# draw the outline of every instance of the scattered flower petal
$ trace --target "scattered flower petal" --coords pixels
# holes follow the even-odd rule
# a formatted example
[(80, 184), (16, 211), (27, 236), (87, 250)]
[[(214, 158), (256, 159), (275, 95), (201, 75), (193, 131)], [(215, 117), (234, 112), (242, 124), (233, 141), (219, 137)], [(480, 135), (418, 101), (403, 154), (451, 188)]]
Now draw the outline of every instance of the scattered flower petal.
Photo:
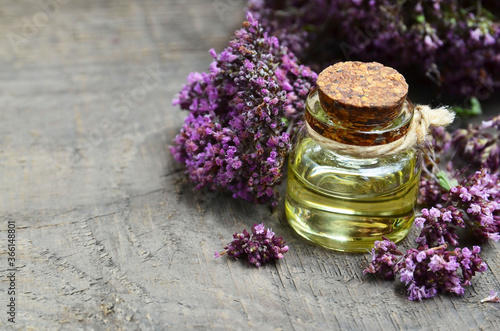
[(493, 290), (490, 290), (490, 295), (486, 298), (481, 300), (480, 302), (482, 303), (487, 302), (491, 302), (496, 303), (500, 302), (500, 299), (497, 294), (498, 293)]

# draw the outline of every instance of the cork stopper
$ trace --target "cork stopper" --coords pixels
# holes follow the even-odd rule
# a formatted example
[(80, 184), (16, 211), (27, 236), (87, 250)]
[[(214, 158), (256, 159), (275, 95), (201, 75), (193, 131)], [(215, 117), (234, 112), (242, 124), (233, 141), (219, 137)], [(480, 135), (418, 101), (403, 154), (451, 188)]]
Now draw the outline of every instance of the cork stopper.
[(319, 99), (326, 113), (347, 128), (354, 128), (360, 131), (368, 131), (374, 128), (386, 125), (397, 117), (407, 97), (408, 91), (408, 86), (403, 76), (394, 69), (375, 62), (366, 63), (362, 62), (340, 62), (327, 68), (320, 73), (317, 80)]

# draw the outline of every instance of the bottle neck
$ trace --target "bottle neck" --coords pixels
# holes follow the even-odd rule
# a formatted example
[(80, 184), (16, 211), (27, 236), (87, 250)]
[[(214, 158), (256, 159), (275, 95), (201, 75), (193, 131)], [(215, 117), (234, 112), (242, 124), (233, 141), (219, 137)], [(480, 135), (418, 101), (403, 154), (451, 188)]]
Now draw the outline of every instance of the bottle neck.
[(412, 103), (407, 99), (395, 117), (380, 125), (376, 126), (347, 126), (336, 117), (327, 113), (321, 103), (319, 96), (318, 89), (314, 89), (310, 93), (306, 101), (305, 119), (310, 127), (317, 133), (323, 137), (343, 144), (361, 146), (374, 146), (386, 144), (396, 141), (406, 135), (410, 126), (413, 117), (414, 109)]

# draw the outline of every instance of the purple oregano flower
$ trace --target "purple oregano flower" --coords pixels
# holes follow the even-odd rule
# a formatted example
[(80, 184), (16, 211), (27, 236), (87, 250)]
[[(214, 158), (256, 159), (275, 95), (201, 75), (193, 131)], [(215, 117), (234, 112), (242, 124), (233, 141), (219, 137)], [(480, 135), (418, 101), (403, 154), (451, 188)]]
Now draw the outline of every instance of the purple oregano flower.
[(277, 202), (278, 194), (274, 187), (282, 177), (285, 158), (291, 147), (290, 134), (301, 120), (306, 96), (315, 82), (317, 75), (307, 67), (298, 64), (296, 57), (273, 36), (268, 36), (261, 26), (249, 13), (242, 29), (238, 30), (226, 49), (219, 54), (213, 50), (209, 51), (214, 59), (208, 73), (193, 73), (188, 76), (188, 82), (172, 103), (190, 112), (186, 119), (171, 151), (176, 160), (186, 165), (186, 171), (193, 182), (197, 183), (197, 188), (206, 187), (213, 190), (223, 189), (232, 192), (234, 197), (260, 203)]

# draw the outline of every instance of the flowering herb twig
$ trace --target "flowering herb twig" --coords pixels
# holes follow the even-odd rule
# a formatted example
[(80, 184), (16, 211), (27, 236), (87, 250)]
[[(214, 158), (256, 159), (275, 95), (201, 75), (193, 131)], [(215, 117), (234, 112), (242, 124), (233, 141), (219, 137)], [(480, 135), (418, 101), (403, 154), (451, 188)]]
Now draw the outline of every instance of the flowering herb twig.
[(246, 231), (246, 229), (241, 233), (235, 233), (233, 236), (234, 240), (225, 247), (225, 251), (221, 252), (215, 252), (215, 259), (225, 254), (236, 259), (244, 259), (249, 265), (253, 265), (257, 267), (275, 260), (283, 259), (283, 254), (287, 252), (289, 249), (282, 237), (276, 237), (274, 232), (270, 228), (266, 229), (263, 223), (259, 224), (255, 224), (251, 230), (251, 234)]
[(456, 248), (451, 251), (446, 250), (447, 244), (431, 248), (425, 245), (415, 249), (410, 249), (403, 253), (399, 251), (396, 245), (385, 237), (382, 241), (376, 241), (375, 246), (372, 250), (372, 262), (363, 272), (378, 274), (385, 279), (394, 279), (397, 274), (407, 287), (408, 299), (413, 300), (420, 300), (432, 297), (439, 293), (449, 292), (461, 295), (464, 294), (464, 286), (470, 285), (472, 277), (478, 272), (483, 272), (487, 270), (487, 266), (479, 256), (480, 246), (474, 246), (472, 250), (468, 248)]

